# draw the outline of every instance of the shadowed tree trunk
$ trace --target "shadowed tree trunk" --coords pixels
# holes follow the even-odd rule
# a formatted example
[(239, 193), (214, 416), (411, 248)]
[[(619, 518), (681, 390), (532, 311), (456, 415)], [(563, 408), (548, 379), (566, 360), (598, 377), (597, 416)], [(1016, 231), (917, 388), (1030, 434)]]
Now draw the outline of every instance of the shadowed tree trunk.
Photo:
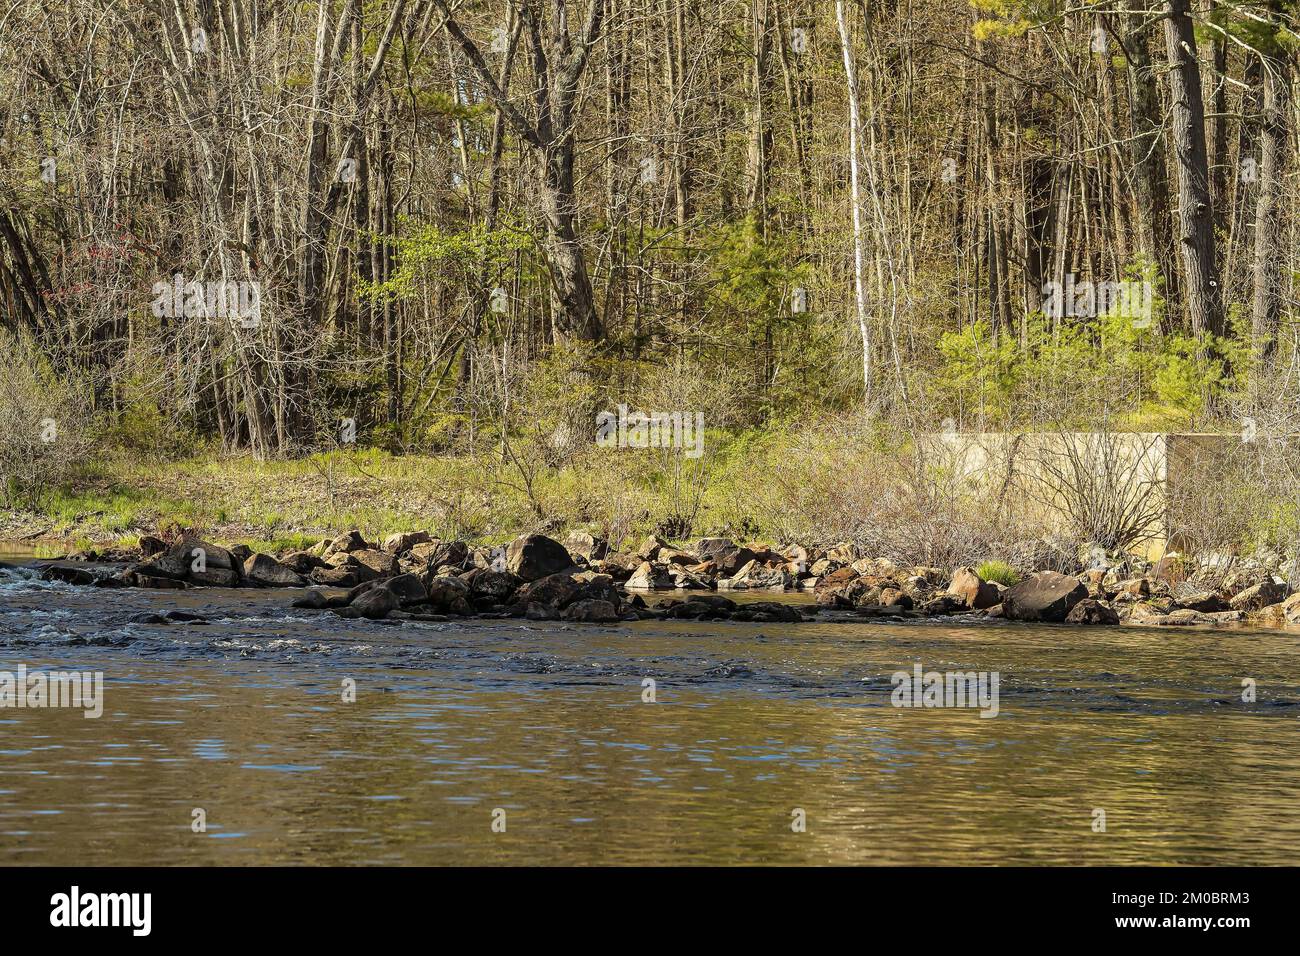
[(1215, 251), (1214, 227), (1200, 70), (1192, 21), (1189, 12), (1189, 0), (1166, 0), (1164, 25), (1169, 64), (1171, 130), (1178, 173), (1178, 237), (1183, 273), (1186, 307), (1192, 333), (1222, 335), (1224, 331), (1224, 311)]

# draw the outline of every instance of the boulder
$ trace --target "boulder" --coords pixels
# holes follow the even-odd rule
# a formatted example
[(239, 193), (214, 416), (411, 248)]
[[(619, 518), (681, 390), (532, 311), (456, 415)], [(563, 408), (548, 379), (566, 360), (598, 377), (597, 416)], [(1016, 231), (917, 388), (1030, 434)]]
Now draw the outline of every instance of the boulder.
[(709, 558), (715, 565), (720, 575), (735, 576), (743, 567), (759, 558), (759, 553), (747, 547), (734, 547), (723, 552), (713, 554)]
[(1066, 616), (1065, 623), (1085, 625), (1118, 625), (1120, 621), (1118, 614), (1107, 603), (1091, 598), (1084, 598), (1076, 603)]
[(659, 552), (662, 548), (667, 547), (667, 543), (663, 539), (656, 535), (652, 535), (644, 540), (637, 549), (635, 553), (642, 561), (652, 561), (658, 556)]
[(1217, 592), (1206, 590), (1198, 590), (1188, 587), (1179, 590), (1172, 594), (1173, 604), (1176, 608), (1193, 610), (1200, 612), (1215, 612), (1229, 609), (1228, 603)]
[(47, 565), (42, 568), (40, 574), (41, 579), (47, 581), (55, 581), (82, 586), (88, 586), (96, 583), (96, 578), (93, 573), (83, 568), (71, 568), (55, 565)]
[(470, 603), (471, 593), (470, 585), (461, 579), (449, 576), (436, 576), (425, 580), (428, 602), (435, 610), (465, 616), (472, 614), (472, 607)]
[(1257, 611), (1267, 606), (1281, 602), (1291, 593), (1287, 585), (1274, 582), (1270, 579), (1261, 582), (1240, 592), (1229, 601), (1229, 609), (1246, 612)]
[(530, 620), (542, 621), (559, 619), (560, 613), (555, 606), (537, 602), (533, 602), (526, 605), (524, 617)]
[(959, 599), (970, 609), (986, 609), (999, 603), (1000, 599), (996, 587), (982, 579), (974, 569), (969, 567), (960, 567), (954, 572), (946, 593)]
[(698, 619), (704, 617), (727, 617), (737, 609), (736, 603), (719, 595), (704, 594), (692, 595), (682, 602), (673, 601), (661, 603), (658, 607), (670, 618)]
[(383, 586), (387, 588), (397, 596), (400, 605), (404, 607), (425, 602), (428, 597), (426, 589), (420, 578), (414, 574), (402, 574), (389, 579)]
[(685, 551), (666, 547), (661, 549), (655, 559), (656, 563), (666, 566), (671, 565), (692, 566), (699, 563), (698, 557), (692, 553)]
[(309, 576), (311, 581), (325, 586), (351, 588), (359, 582), (360, 577), (353, 568), (345, 567), (336, 568), (328, 567), (314, 569)]
[[(353, 567), (360, 566), (370, 571), (372, 577), (388, 577), (398, 574), (400, 570), (399, 563), (395, 555), (382, 550), (366, 548), (353, 551), (348, 553), (348, 566)], [(362, 578), (366, 579), (363, 571)]]
[(576, 601), (565, 608), (561, 614), (562, 620), (569, 621), (595, 623), (608, 623), (620, 620), (620, 616), (615, 606), (608, 602), (601, 600), (588, 599)]
[(673, 579), (666, 569), (652, 564), (648, 561), (643, 561), (627, 581), (625, 587), (629, 590), (645, 590), (670, 589), (674, 587)]
[(166, 543), (161, 539), (155, 536), (149, 535), (142, 535), (139, 540), (139, 547), (142, 557), (149, 558), (155, 555), (163, 553), (167, 548)]
[(793, 582), (790, 576), (783, 568), (772, 568), (761, 564), (756, 560), (750, 560), (737, 571), (733, 577), (719, 581), (719, 586), (731, 589), (758, 589), (783, 590)]
[(241, 582), (241, 577), (237, 572), (229, 569), (209, 568), (203, 571), (192, 571), (188, 579), (191, 584), (208, 587), (237, 587)]
[(395, 533), (386, 537), (382, 546), (383, 550), (394, 555), (401, 555), (409, 551), (415, 544), (429, 543), (431, 539), (428, 531), (416, 531), (418, 532)]
[(944, 616), (964, 613), (971, 609), (968, 604), (960, 597), (944, 593), (931, 598), (918, 605), (917, 612), (929, 616)]
[(301, 587), (307, 585), (307, 580), (300, 574), (270, 556), (262, 554), (254, 554), (245, 561), (243, 570), (244, 580), (252, 587)]
[(371, 588), (351, 602), (348, 609), (353, 613), (347, 616), (358, 616), (373, 619), (380, 619), (386, 617), (390, 612), (399, 608), (400, 602), (399, 596), (383, 584)]
[(533, 581), (568, 569), (573, 566), (572, 558), (563, 545), (544, 535), (523, 535), (511, 542), (506, 554), (506, 567), (513, 574), (526, 581)]
[(189, 586), (184, 581), (173, 578), (151, 576), (137, 572), (132, 572), (132, 581), (135, 587), (153, 589), (185, 589)]
[(776, 602), (761, 601), (743, 604), (738, 606), (731, 616), (731, 620), (746, 622), (766, 623), (771, 622), (801, 622), (803, 617), (798, 608)]
[(328, 544), (325, 553), (347, 554), (355, 551), (366, 550), (369, 546), (359, 531), (354, 529), (339, 536)]
[(583, 585), (567, 573), (556, 573), (526, 584), (518, 590), (515, 596), (516, 603), (526, 605), (535, 603), (549, 606), (558, 610), (575, 600), (583, 589)]
[(490, 569), (475, 569), (462, 578), (469, 585), (471, 598), (475, 604), (488, 606), (506, 603), (514, 594), (523, 582), (519, 576), (508, 571), (497, 571)]
[[(285, 555), (279, 558), (279, 563), (300, 576), (307, 577), (315, 568), (330, 567), (327, 563), (317, 555), (309, 551), (297, 551)], [(249, 555), (245, 558), (243, 563), (247, 569)]]
[(701, 538), (696, 545), (694, 550), (701, 560), (708, 560), (728, 551), (734, 550), (736, 546), (732, 539), (721, 537)]
[(429, 567), (434, 568), (450, 565), (462, 568), (469, 564), (470, 550), (464, 541), (437, 541), (419, 542), (410, 548), (410, 557), (415, 560), (425, 562)]
[(563, 544), (570, 555), (579, 555), (588, 561), (604, 559), (608, 553), (609, 549), (608, 542), (604, 539), (583, 531), (572, 531), (565, 538)]
[(1004, 614), (1008, 619), (1025, 621), (1062, 622), (1077, 603), (1087, 597), (1087, 588), (1076, 578), (1053, 571), (1044, 571), (1029, 576), (1004, 592), (1002, 604)]

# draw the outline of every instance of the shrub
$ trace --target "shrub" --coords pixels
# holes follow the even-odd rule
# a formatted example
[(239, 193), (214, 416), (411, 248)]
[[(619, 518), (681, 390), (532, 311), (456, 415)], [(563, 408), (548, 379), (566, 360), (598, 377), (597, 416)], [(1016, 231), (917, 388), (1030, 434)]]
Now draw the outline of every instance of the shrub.
[(39, 490), (64, 480), (73, 468), (81, 464), (91, 444), (91, 422), (85, 389), (57, 375), (31, 336), (0, 330), (0, 350), (6, 358), (0, 365), (0, 489), (0, 498), (9, 506), (33, 502)]
[(1008, 587), (1015, 586), (1021, 579), (1021, 575), (1008, 563), (998, 560), (989, 560), (983, 562), (977, 567), (976, 572), (984, 581), (998, 583)]

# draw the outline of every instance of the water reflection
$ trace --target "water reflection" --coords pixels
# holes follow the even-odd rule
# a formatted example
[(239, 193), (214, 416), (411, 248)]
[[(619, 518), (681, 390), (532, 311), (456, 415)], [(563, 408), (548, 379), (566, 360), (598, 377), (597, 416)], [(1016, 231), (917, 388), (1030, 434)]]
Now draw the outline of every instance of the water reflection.
[[(0, 592), (0, 666), (100, 669), (107, 675), (104, 717), (86, 721), (78, 711), (0, 710), (0, 862), (57, 864), (421, 863), (426, 864), (770, 863), (775, 864), (1150, 863), (1297, 863), (1300, 826), (1296, 633), (877, 625), (853, 622), (788, 625), (657, 623), (583, 628), (500, 622), (396, 627), (288, 612), (284, 594), (196, 591), (175, 595), (11, 588)], [(1001, 714), (983, 721), (976, 711), (898, 710), (889, 706), (889, 674), (919, 661), (928, 669), (997, 670), (1002, 674)], [(130, 617), (163, 601), (201, 611), (209, 625), (139, 626)], [(1240, 702), (1242, 677), (1258, 681), (1259, 702)], [(658, 703), (643, 704), (641, 680), (656, 678)], [(191, 832), (193, 809), (206, 810), (207, 833)], [(344, 677), (357, 680), (356, 703), (341, 700)], [(790, 831), (795, 807), (806, 812), (807, 833)], [(1107, 833), (1091, 830), (1096, 808), (1106, 811)], [(505, 810), (506, 833), (492, 832), (492, 812)]]

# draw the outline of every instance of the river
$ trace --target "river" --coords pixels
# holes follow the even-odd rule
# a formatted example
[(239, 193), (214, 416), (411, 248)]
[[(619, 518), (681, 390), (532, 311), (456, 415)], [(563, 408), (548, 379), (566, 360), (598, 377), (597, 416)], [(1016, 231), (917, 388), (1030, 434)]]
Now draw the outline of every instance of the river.
[[(1113, 628), (840, 620), (800, 624), (649, 622), (603, 626), (513, 621), (383, 624), (288, 608), (297, 591), (112, 591), (41, 582), (24, 570), (0, 570), (0, 669), (102, 671), (104, 714), (89, 720), (77, 709), (0, 709), (0, 864), (300, 864), (1288, 864), (1300, 863), (1300, 633), (1294, 631)], [(991, 671), (1000, 674), (1000, 713), (990, 720), (971, 710), (892, 707), (890, 674), (918, 663), (928, 670)], [(133, 624), (142, 613), (178, 609), (196, 612), (209, 623)], [(1243, 678), (1256, 681), (1258, 701), (1241, 701)]]

